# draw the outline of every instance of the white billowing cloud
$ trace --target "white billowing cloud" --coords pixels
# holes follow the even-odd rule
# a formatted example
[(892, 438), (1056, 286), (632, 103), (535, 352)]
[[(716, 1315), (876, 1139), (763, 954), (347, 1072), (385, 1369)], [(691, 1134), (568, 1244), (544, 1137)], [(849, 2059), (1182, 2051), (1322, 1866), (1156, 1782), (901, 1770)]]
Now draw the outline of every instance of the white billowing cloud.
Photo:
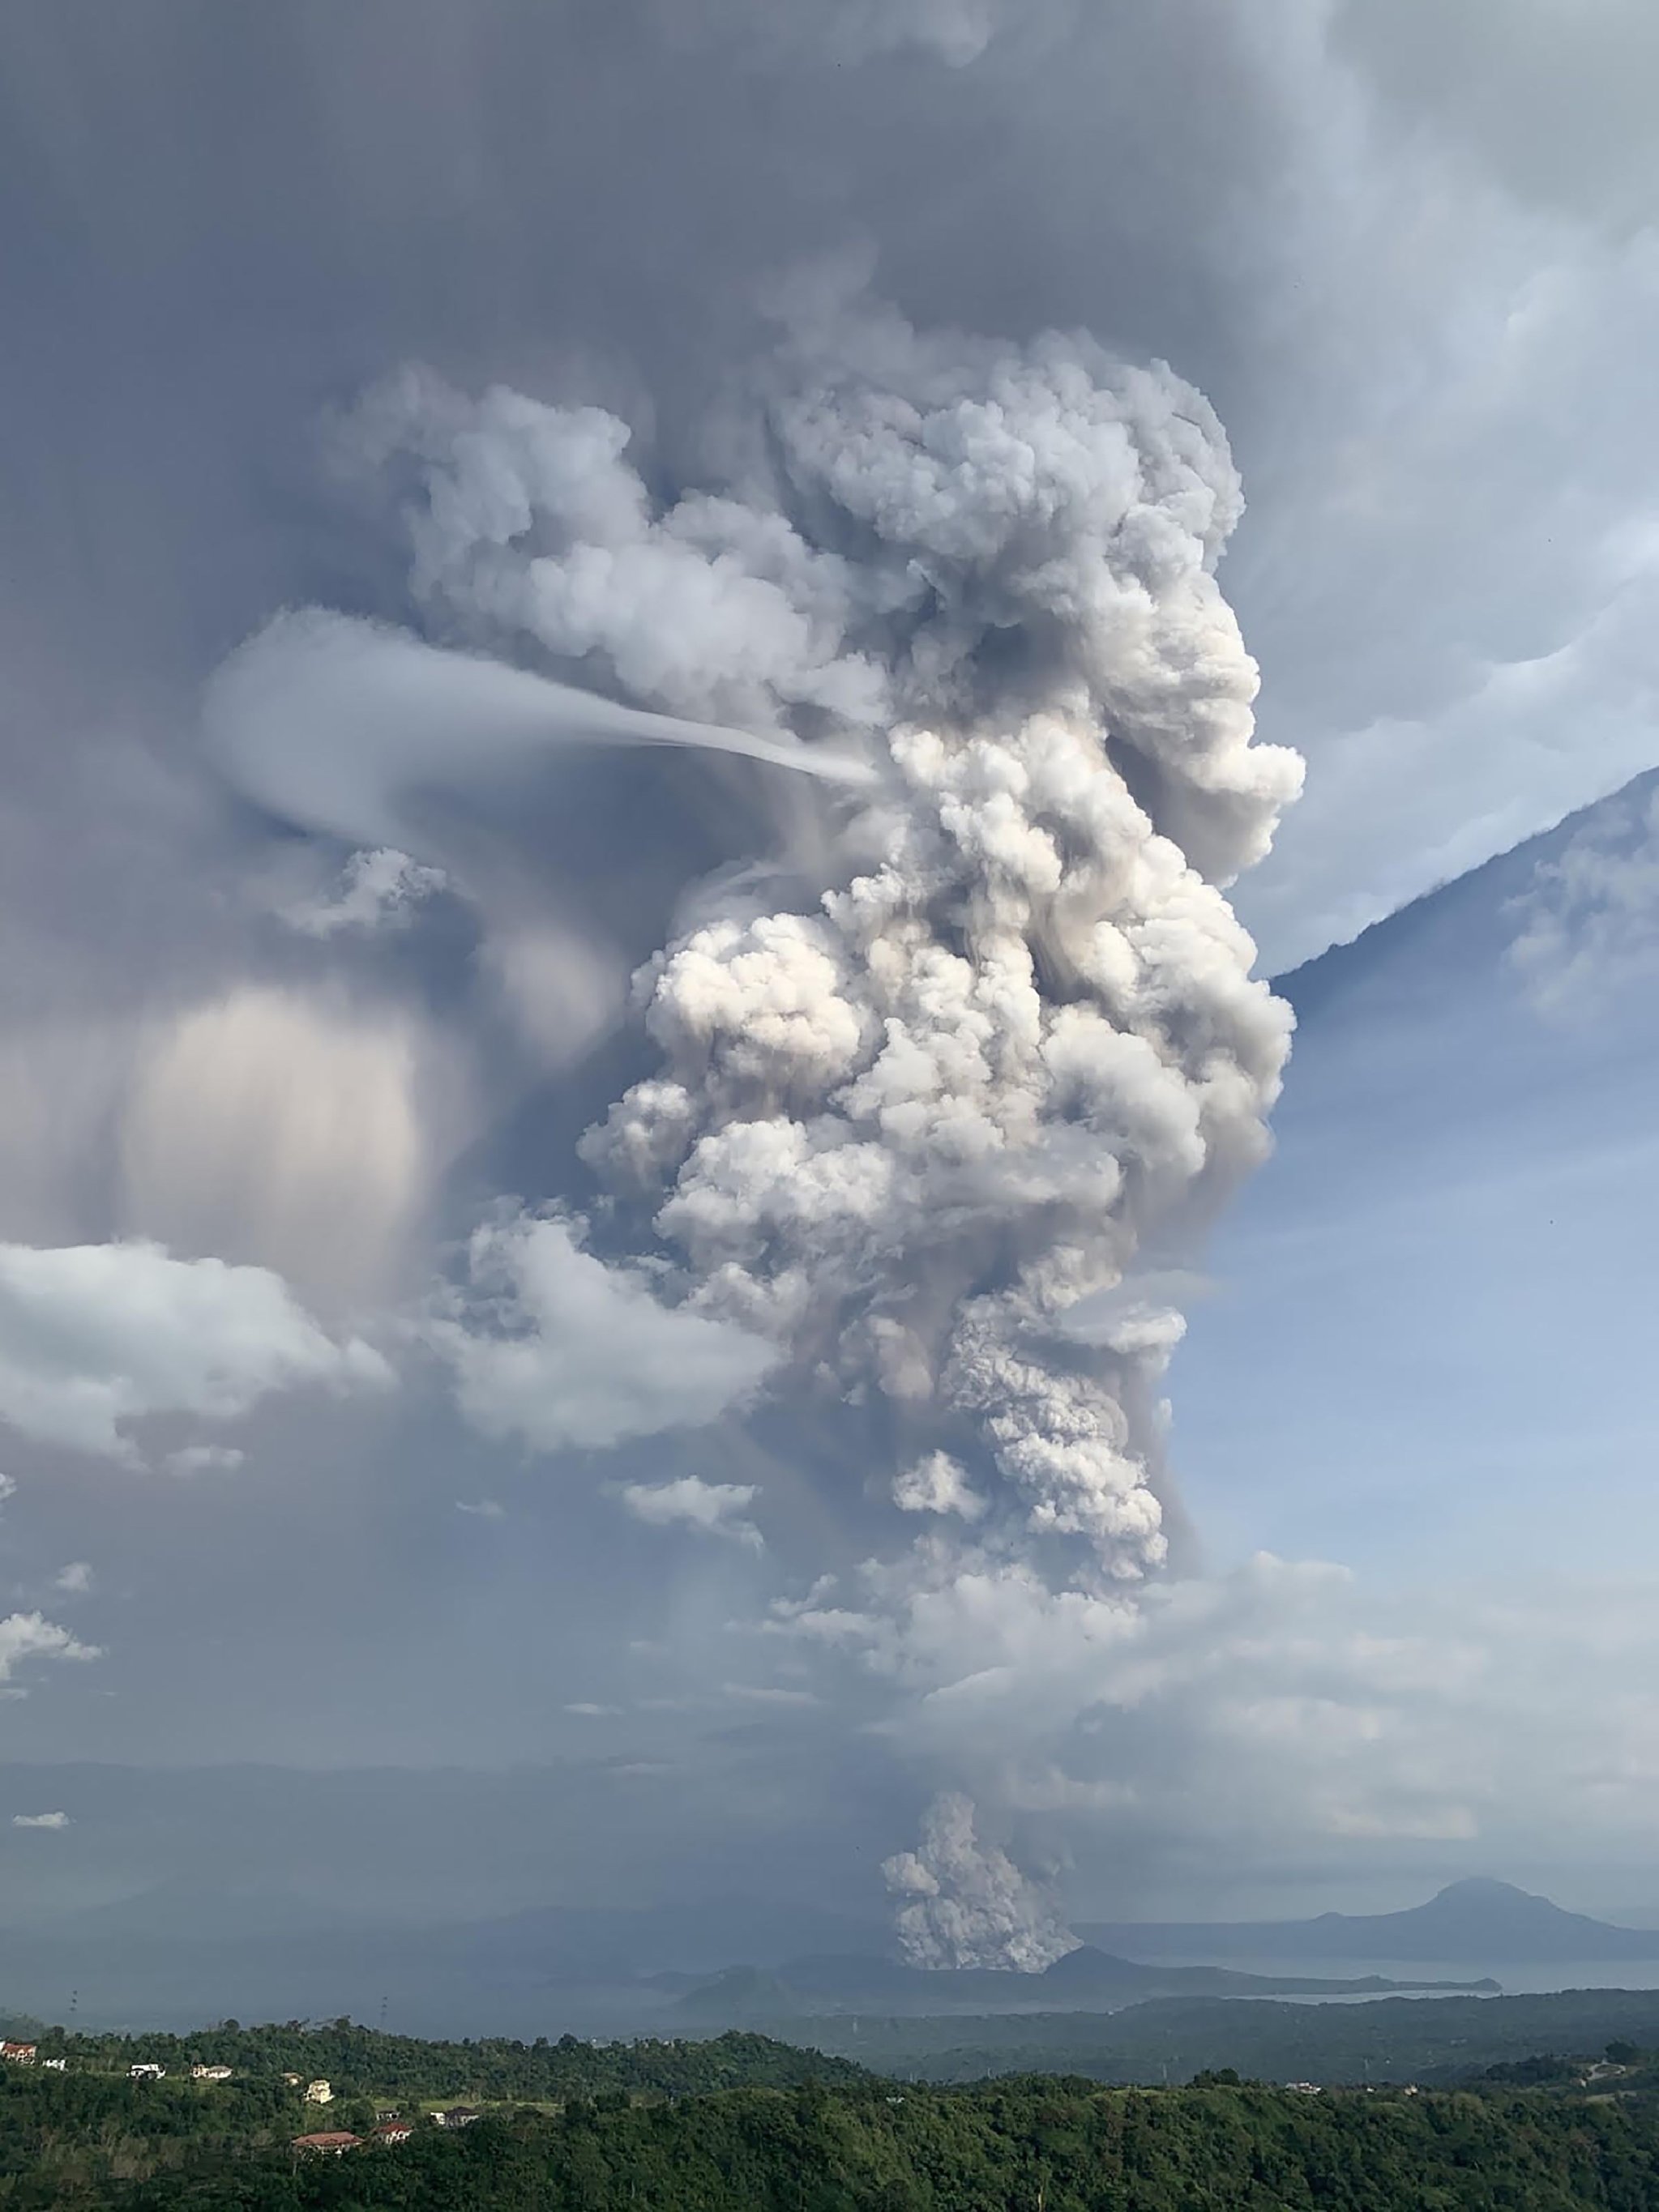
[(457, 1500), (455, 1510), (465, 1515), (489, 1521), (499, 1521), (506, 1518), (506, 1509), (496, 1500), (488, 1498), (468, 1501)]
[[(103, 1656), (97, 1647), (81, 1642), (69, 1632), (36, 1612), (14, 1613), (0, 1620), (0, 1685), (9, 1685), (19, 1667), (33, 1659), (79, 1662), (91, 1662)], [(24, 1692), (9, 1688), (7, 1694), (16, 1696)]]
[(753, 1549), (762, 1548), (761, 1532), (746, 1516), (758, 1492), (754, 1486), (708, 1483), (692, 1474), (659, 1485), (625, 1485), (619, 1494), (627, 1510), (635, 1518), (655, 1528), (686, 1527), (704, 1534), (725, 1537)]
[(84, 1595), (93, 1589), (94, 1575), (90, 1564), (83, 1560), (68, 1563), (53, 1578), (53, 1589), (65, 1595)]
[(1529, 890), (1514, 902), (1516, 931), (1509, 955), (1534, 1006), (1545, 1015), (1570, 1020), (1594, 1018), (1634, 988), (1650, 989), (1659, 973), (1659, 790), (1626, 795), (1598, 809), (1553, 857), (1539, 862)]
[(332, 1008), (288, 990), (246, 983), (220, 1000), (181, 1013), (157, 1032), (142, 1059), (120, 1121), (119, 1152), (125, 1224), (186, 1251), (211, 1252), (271, 1267), (314, 1296), (344, 1304), (380, 1291), (422, 1209), (439, 1148), (432, 1114), (441, 1117), (441, 1085), (424, 1064), (418, 1035), (404, 1017)]
[(775, 1347), (733, 1323), (665, 1302), (657, 1276), (641, 1267), (610, 1265), (583, 1249), (580, 1227), (568, 1218), (520, 1216), (480, 1228), (469, 1249), (470, 1290), (429, 1324), (429, 1340), (454, 1368), (458, 1401), (467, 1420), (486, 1435), (516, 1438), (537, 1450), (599, 1447), (676, 1428), (703, 1426), (751, 1397), (778, 1359)]
[(896, 1475), (893, 1486), (894, 1500), (902, 1511), (915, 1513), (955, 1514), (969, 1522), (978, 1521), (987, 1510), (987, 1501), (973, 1489), (961, 1464), (943, 1450), (934, 1450)]
[(347, 929), (371, 930), (404, 922), (421, 902), (447, 888), (448, 879), (442, 870), (422, 864), (393, 847), (380, 847), (353, 853), (345, 865), (339, 891), (333, 898), (305, 901), (283, 909), (283, 919), (301, 933), (324, 939)]
[(178, 1449), (166, 1455), (163, 1464), (167, 1472), (186, 1476), (206, 1473), (234, 1473), (245, 1463), (246, 1453), (239, 1448), (218, 1444), (198, 1443)]
[(216, 1259), (179, 1260), (157, 1243), (134, 1242), (46, 1249), (0, 1243), (0, 1419), (33, 1438), (89, 1453), (128, 1459), (138, 1456), (126, 1427), (148, 1415), (181, 1413), (214, 1420), (234, 1419), (273, 1390), (308, 1383), (345, 1389), (386, 1382), (391, 1374), (381, 1357), (357, 1338), (337, 1342), (299, 1305), (280, 1278), (264, 1268), (228, 1265)]
[(896, 1928), (909, 1963), (925, 1968), (985, 1967), (1038, 1973), (1079, 1945), (1042, 1888), (1021, 1872), (1004, 1850), (981, 1841), (976, 1832), (975, 1807), (961, 1792), (947, 1792), (936, 1798), (925, 1816), (919, 1847), (886, 1859), (881, 1871), (896, 1903)]
[[(624, 459), (629, 427), (600, 409), (550, 407), (501, 386), (471, 402), (424, 371), (410, 369), (369, 396), (354, 418), (355, 440), (368, 466), (411, 455), (423, 466), (428, 501), (410, 515), (416, 591), (470, 620), (487, 637), (530, 636), (562, 660), (595, 662), (629, 691), (701, 724), (777, 728), (779, 706), (821, 708), (853, 724), (879, 721), (890, 704), (886, 678), (869, 657), (845, 647), (858, 575), (848, 562), (816, 549), (779, 514), (760, 514), (737, 501), (694, 494), (659, 514), (640, 473)], [(532, 552), (541, 536), (563, 550)]]
[(14, 1814), (10, 1822), (14, 1828), (52, 1831), (62, 1830), (70, 1825), (70, 1816), (60, 1809), (35, 1814)]

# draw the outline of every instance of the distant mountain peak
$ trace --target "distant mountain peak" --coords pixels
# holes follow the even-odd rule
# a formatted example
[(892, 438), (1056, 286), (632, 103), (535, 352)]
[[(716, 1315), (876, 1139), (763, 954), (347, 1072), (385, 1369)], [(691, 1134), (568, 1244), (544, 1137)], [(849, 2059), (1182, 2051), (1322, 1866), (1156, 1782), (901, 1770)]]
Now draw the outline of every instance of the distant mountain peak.
[(1549, 1899), (1490, 1876), (1466, 1876), (1449, 1883), (1425, 1903), (1405, 1910), (1370, 1916), (1327, 1912), (1310, 1920), (1264, 1923), (1124, 1924), (1081, 1923), (1078, 1931), (1088, 1942), (1127, 1954), (1201, 1960), (1340, 1958), (1349, 1962), (1391, 1960), (1464, 1965), (1473, 1962), (1637, 1960), (1659, 1957), (1659, 1932), (1620, 1927), (1557, 1905)]

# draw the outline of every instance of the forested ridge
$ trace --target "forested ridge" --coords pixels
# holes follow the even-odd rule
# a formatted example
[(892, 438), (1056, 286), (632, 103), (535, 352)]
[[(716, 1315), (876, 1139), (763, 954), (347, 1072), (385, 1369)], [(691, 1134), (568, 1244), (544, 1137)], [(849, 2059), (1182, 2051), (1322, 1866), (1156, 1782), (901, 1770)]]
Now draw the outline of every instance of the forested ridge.
[[(173, 2039), (56, 2039), (69, 2063), (63, 2074), (21, 2065), (0, 2069), (0, 2203), (21, 2212), (1654, 2212), (1659, 2206), (1659, 2100), (1643, 2087), (1588, 2095), (1571, 2085), (1571, 2069), (1540, 2063), (1535, 2087), (1498, 2082), (1447, 2092), (1298, 2090), (1211, 2076), (1171, 2089), (1109, 2088), (1077, 2079), (1025, 2078), (956, 2088), (898, 2084), (749, 2035), (701, 2045), (422, 2045), (338, 2024), (325, 2028), (222, 2029), (183, 2040), (165, 2080), (128, 2081), (129, 2051), (161, 2052)], [(408, 2140), (361, 2142), (336, 2157), (294, 2147), (307, 2130), (367, 2131), (388, 2105), (406, 2115)], [(482, 2116), (464, 2129), (441, 2127), (428, 2111), (433, 2088), (466, 2068)], [(284, 2073), (321, 2074), (325, 2054), (343, 2094), (326, 2108), (307, 2107)], [(190, 2061), (229, 2046), (243, 2062), (229, 2081), (192, 2081)], [(519, 2066), (543, 2069), (541, 2094), (483, 2089)], [(1645, 2069), (1626, 2069), (1621, 2083), (1645, 2081)]]

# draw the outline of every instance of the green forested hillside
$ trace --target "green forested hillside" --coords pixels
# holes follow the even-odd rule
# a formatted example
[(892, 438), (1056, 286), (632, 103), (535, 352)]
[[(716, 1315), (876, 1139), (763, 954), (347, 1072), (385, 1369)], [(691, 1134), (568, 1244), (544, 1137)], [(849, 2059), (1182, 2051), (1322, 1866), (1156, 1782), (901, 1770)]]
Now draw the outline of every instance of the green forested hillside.
[[(1300, 2091), (1206, 2076), (1184, 2088), (1110, 2089), (1075, 2079), (1024, 2078), (957, 2089), (901, 2085), (842, 2066), (822, 2081), (813, 2056), (747, 2036), (703, 2046), (422, 2045), (341, 2027), (224, 2030), (192, 2041), (228, 2039), (243, 2063), (229, 2082), (192, 2081), (185, 2050), (163, 2081), (128, 2080), (129, 2046), (72, 2045), (65, 2070), (0, 2067), (0, 2208), (20, 2212), (1654, 2212), (1659, 2206), (1659, 2107), (1644, 2064), (1602, 2063), (1610, 2094), (1583, 2094), (1571, 2069), (1540, 2059), (1517, 2078), (1447, 2093)], [(544, 2069), (540, 2097), (471, 2090), (483, 2113), (465, 2128), (442, 2128), (430, 2114), (430, 2086), (471, 2065), (470, 2084), (507, 2078), (518, 2064)], [(410, 2124), (407, 2141), (359, 2143), (337, 2157), (295, 2146), (313, 2129), (368, 2133), (389, 2107)], [(345, 2094), (323, 2109), (307, 2106), (279, 2061), (302, 2053), (313, 2076), (326, 2053)]]
[(674, 2104), (577, 2106), (560, 2115), (512, 2113), (456, 2135), (428, 2132), (398, 2148), (352, 2152), (339, 2159), (262, 2160), (85, 2201), (144, 2212), (366, 2212), (380, 2206), (463, 2212), (1453, 2212), (1467, 2206), (1485, 2212), (1650, 2212), (1659, 2201), (1659, 2142), (1653, 2117), (1616, 2105), (1531, 2098), (1326, 2096), (1221, 2086), (1169, 2092), (1107, 2091), (1041, 2081), (957, 2094), (874, 2091), (731, 2092)]
[(1659, 2048), (1659, 1990), (1603, 1990), (1492, 1997), (1384, 1998), (1351, 2006), (1200, 1998), (1158, 2000), (1107, 2014), (1071, 2013), (969, 2017), (799, 2019), (777, 2033), (881, 2071), (937, 2081), (972, 2081), (994, 2074), (1067, 2074), (1119, 2084), (1181, 2082), (1198, 2071), (1227, 2066), (1272, 2081), (1306, 2079), (1324, 2083), (1408, 2081), (1449, 2084), (1494, 2063), (1520, 2059), (1540, 2051), (1598, 2052), (1614, 2038)]
[(614, 2090), (679, 2097), (738, 2087), (787, 2087), (811, 2081), (852, 2083), (869, 2077), (851, 2060), (797, 2047), (754, 2033), (732, 2032), (711, 2039), (592, 2043), (565, 2036), (556, 2041), (498, 2039), (438, 2041), (389, 2034), (343, 2019), (333, 2022), (242, 2027), (233, 2021), (185, 2036), (165, 2034), (80, 2036), (44, 2032), (38, 2045), (42, 2059), (63, 2055), (74, 2072), (125, 2069), (135, 2060), (161, 2063), (172, 2081), (196, 2063), (230, 2065), (238, 2086), (280, 2082), (284, 2073), (327, 2079), (339, 2097), (534, 2101)]

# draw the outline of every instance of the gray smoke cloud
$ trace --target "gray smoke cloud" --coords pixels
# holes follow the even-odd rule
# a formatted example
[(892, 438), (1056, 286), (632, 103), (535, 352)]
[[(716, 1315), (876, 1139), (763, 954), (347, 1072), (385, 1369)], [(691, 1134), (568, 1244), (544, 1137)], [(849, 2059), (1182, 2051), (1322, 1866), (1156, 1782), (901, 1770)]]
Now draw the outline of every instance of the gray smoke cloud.
[(911, 1964), (927, 1969), (987, 1967), (1038, 1972), (1079, 1946), (1041, 1886), (1026, 1876), (1003, 1850), (979, 1839), (973, 1802), (959, 1791), (942, 1794), (928, 1807), (917, 1849), (890, 1856), (881, 1870), (896, 1903), (895, 1923), (902, 1949)]
[[(1253, 737), (1256, 672), (1213, 571), (1243, 502), (1224, 433), (1204, 397), (1164, 366), (1126, 368), (1085, 337), (1048, 333), (1022, 347), (916, 329), (858, 295), (845, 270), (817, 271), (779, 295), (781, 341), (705, 444), (711, 488), (658, 489), (628, 459), (629, 428), (603, 409), (556, 407), (499, 388), (475, 400), (416, 370), (374, 392), (342, 428), (342, 451), (397, 496), (411, 537), (411, 588), (433, 625), (476, 650), (459, 656), (312, 615), (254, 643), (220, 683), (214, 726), (244, 787), (361, 842), (413, 843), (385, 801), (404, 779), (488, 773), (491, 748), (542, 741), (565, 713), (662, 717), (688, 743), (720, 728), (792, 765), (869, 763), (867, 784), (831, 784), (814, 879), (786, 893), (756, 872), (704, 886), (680, 932), (635, 976), (635, 1002), (659, 1062), (582, 1140), (608, 1244), (669, 1308), (775, 1350), (769, 1388), (815, 1421), (843, 1424), (845, 1480), (886, 1503), (864, 1591), (902, 1644), (921, 1592), (988, 1579), (1113, 1601), (1166, 1563), (1158, 1383), (1182, 1324), (1167, 1303), (1121, 1293), (1139, 1269), (1164, 1267), (1263, 1151), (1291, 1033), (1224, 892), (1266, 850), (1302, 764)], [(975, 1844), (971, 1806), (947, 1794), (916, 1853), (895, 1862), (906, 1946), (935, 1961), (1041, 1967), (1066, 1940), (1006, 1858)], [(295, 775), (277, 735), (294, 695), (264, 677), (296, 635), (307, 662), (398, 702), (398, 713), (332, 720)], [(537, 660), (561, 685), (475, 652)]]
[(883, 1407), (896, 1477), (927, 1449), (950, 1452), (992, 1499), (979, 1541), (1076, 1540), (1068, 1572), (1131, 1580), (1165, 1557), (1151, 1410), (1172, 1332), (1142, 1327), (1086, 1356), (1066, 1327), (1073, 1308), (1119, 1285), (1148, 1237), (1169, 1235), (1260, 1156), (1288, 1041), (1288, 1016), (1250, 973), (1253, 950), (1216, 885), (1260, 855), (1299, 770), (1292, 757), (1251, 743), (1255, 672), (1212, 572), (1240, 498), (1220, 429), (1200, 397), (1166, 371), (1121, 370), (1083, 341), (1047, 337), (1020, 356), (976, 341), (922, 339), (894, 318), (871, 315), (798, 333), (786, 365), (800, 380), (771, 406), (775, 496), (842, 550), (852, 642), (877, 637), (893, 709), (882, 789), (846, 823), (838, 875), (812, 911), (769, 911), (740, 897), (669, 946), (636, 986), (663, 1066), (617, 1103), (585, 1153), (616, 1194), (649, 1206), (655, 1234), (681, 1258), (692, 1304), (788, 1344), (811, 1387)]

